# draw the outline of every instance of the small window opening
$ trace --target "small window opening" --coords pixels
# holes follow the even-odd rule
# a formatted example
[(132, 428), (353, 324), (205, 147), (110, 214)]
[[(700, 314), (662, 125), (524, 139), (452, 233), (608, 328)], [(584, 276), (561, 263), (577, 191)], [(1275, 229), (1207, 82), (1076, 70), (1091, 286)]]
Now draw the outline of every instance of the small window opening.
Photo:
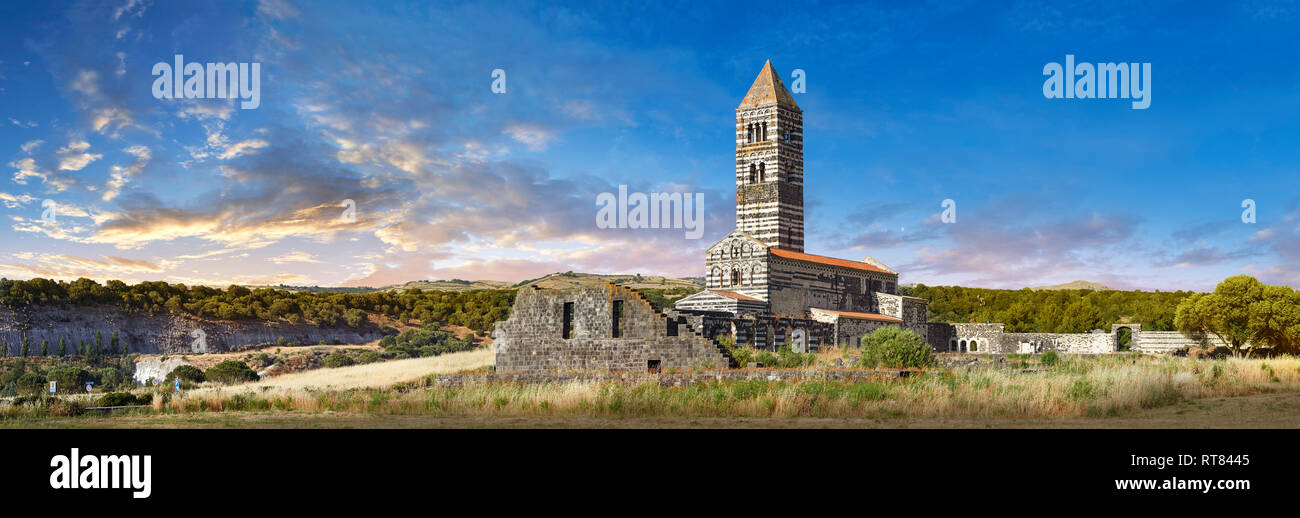
[(562, 339), (572, 339), (574, 302), (565, 302), (563, 308), (562, 333)]

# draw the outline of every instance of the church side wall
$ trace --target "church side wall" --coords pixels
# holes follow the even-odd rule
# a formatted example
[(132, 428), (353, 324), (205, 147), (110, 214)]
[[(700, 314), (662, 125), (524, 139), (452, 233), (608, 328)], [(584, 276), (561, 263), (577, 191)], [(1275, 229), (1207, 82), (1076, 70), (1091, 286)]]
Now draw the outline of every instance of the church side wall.
[(896, 289), (897, 275), (865, 271), (773, 257), (769, 261), (769, 300), (773, 314), (788, 315), (804, 315), (807, 308), (815, 308), (872, 313), (876, 312), (876, 304), (872, 293), (876, 291), (888, 291), (891, 287)]

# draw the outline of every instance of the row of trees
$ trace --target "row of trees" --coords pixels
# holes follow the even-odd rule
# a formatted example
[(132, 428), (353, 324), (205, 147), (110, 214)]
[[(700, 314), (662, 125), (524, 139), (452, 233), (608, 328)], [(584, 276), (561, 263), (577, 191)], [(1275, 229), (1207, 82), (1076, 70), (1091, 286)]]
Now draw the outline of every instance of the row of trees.
[(1266, 285), (1248, 275), (1239, 275), (1223, 280), (1212, 293), (1192, 295), (1181, 302), (1176, 310), (1175, 323), (1179, 331), (1190, 337), (1199, 338), (1213, 336), (1221, 340), (1237, 355), (1249, 355), (1260, 350), (1271, 350), (1282, 353), (1300, 354), (1300, 292), (1286, 286)]
[[(88, 345), (85, 340), (80, 340), (71, 351), (72, 355), (88, 358), (94, 358), (119, 354), (125, 355), (130, 353), (128, 344), (124, 341), (120, 340), (117, 331), (112, 332), (107, 347), (103, 342), (102, 332), (96, 331), (94, 340)], [(53, 355), (62, 357), (69, 356), (69, 347), (70, 341), (66, 336), (59, 340), (56, 348), (52, 348), (49, 340), (42, 340), (39, 346), (39, 356), (44, 357)], [(24, 358), (34, 355), (31, 340), (25, 335), (21, 340), (17, 355)], [(0, 340), (0, 358), (9, 356), (9, 343), (7, 338)]]
[(1178, 304), (1193, 293), (1184, 291), (1159, 292), (1104, 290), (1005, 290), (961, 287), (916, 285), (902, 288), (902, 294), (930, 299), (930, 320), (938, 322), (1003, 322), (1008, 332), (1082, 333), (1097, 329), (1107, 329), (1114, 323), (1141, 323), (1144, 330), (1175, 330), (1174, 319)]
[(464, 326), (482, 333), (490, 329), (495, 321), (505, 318), (515, 294), (514, 290), (484, 290), (457, 292), (412, 289), (401, 292), (342, 293), (324, 292), (298, 292), (267, 288), (252, 289), (235, 285), (223, 289), (153, 281), (130, 285), (114, 279), (103, 284), (84, 278), (69, 282), (38, 278), (29, 280), (0, 279), (0, 305), (12, 307), (38, 304), (87, 306), (108, 304), (129, 311), (187, 313), (197, 316), (230, 320), (254, 319), (267, 321), (308, 322), (323, 326), (347, 325), (355, 327), (365, 324), (367, 313), (380, 313), (406, 321), (437, 322)]
[(104, 362), (97, 366), (84, 362), (63, 362), (53, 365), (30, 364), (22, 358), (7, 361), (0, 371), (0, 395), (7, 396), (42, 393), (48, 391), (49, 381), (56, 381), (59, 393), (84, 391), (84, 385), (88, 382), (93, 382), (96, 387), (108, 390), (129, 388), (134, 386), (133, 378), (135, 365), (131, 357), (123, 357), (119, 359)]

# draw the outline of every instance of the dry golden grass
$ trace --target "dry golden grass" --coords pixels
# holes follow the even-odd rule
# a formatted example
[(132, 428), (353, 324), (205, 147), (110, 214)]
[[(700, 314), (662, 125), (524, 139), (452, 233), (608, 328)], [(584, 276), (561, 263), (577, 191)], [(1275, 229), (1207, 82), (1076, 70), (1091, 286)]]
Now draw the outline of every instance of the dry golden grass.
[[(456, 388), (408, 386), (403, 390), (373, 390), (383, 377), (376, 377), (356, 390), (320, 390), (321, 382), (277, 385), (262, 391), (257, 383), (218, 391), (192, 392), (154, 407), (175, 412), (238, 410), (281, 410), (315, 412), (349, 412), (376, 415), (487, 416), (646, 416), (870, 418), (1046, 419), (1106, 416), (1171, 405), (1198, 398), (1239, 396), (1275, 392), (1300, 393), (1300, 358), (1202, 360), (1165, 357), (1124, 356), (1091, 358), (1069, 357), (1055, 368), (1034, 373), (1020, 373), (1011, 369), (962, 369), (955, 372), (933, 371), (895, 382), (853, 382), (744, 380), (703, 383), (680, 387), (662, 387), (652, 382), (636, 385), (584, 382), (532, 384), (488, 383)], [(439, 367), (444, 373), (483, 365), (468, 358)], [(256, 386), (254, 393), (232, 391)], [(439, 369), (423, 369), (425, 375)]]

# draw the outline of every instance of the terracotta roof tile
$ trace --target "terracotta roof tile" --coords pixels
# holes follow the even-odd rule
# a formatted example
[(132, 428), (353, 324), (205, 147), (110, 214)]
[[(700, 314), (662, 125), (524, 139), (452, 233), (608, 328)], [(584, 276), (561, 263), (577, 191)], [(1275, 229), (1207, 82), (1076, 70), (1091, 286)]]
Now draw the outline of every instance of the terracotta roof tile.
[(722, 290), (713, 290), (711, 289), (707, 291), (726, 297), (738, 300), (753, 301), (760, 302), (764, 302), (760, 299), (748, 296), (734, 292)]
[(874, 313), (851, 312), (818, 308), (811, 308), (818, 311), (822, 311), (831, 313), (850, 318), (851, 318), (901, 323), (904, 321), (898, 318)]
[(896, 275), (896, 273), (883, 269), (871, 264), (863, 262), (841, 259), (817, 255), (776, 248), (770, 248), (771, 253), (780, 257), (797, 260), (869, 271)]

